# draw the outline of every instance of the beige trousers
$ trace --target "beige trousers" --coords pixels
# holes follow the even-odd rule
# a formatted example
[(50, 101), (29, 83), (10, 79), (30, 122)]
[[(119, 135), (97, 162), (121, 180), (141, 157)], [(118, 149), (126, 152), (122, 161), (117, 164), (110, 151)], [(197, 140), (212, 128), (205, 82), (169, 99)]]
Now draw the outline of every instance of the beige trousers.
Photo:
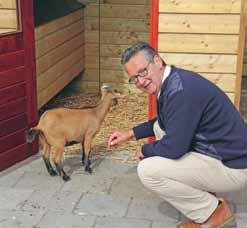
[(158, 194), (162, 198), (172, 205), (183, 214), (190, 219), (198, 223), (201, 223), (206, 221), (216, 208), (218, 204), (218, 199), (213, 195), (208, 192), (220, 193), (233, 191), (242, 189), (247, 187), (247, 169), (232, 169), (225, 166), (218, 160), (195, 152), (191, 152), (176, 160), (174, 160), (156, 156), (144, 159), (138, 165), (138, 176), (145, 187)]

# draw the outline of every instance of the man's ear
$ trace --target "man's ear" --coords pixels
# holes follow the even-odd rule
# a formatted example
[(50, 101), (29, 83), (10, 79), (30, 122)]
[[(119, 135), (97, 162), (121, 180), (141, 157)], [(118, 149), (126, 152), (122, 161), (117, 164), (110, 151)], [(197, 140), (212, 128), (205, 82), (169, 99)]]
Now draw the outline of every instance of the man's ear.
[(159, 67), (161, 67), (163, 64), (161, 59), (159, 55), (155, 55), (153, 59), (154, 63)]

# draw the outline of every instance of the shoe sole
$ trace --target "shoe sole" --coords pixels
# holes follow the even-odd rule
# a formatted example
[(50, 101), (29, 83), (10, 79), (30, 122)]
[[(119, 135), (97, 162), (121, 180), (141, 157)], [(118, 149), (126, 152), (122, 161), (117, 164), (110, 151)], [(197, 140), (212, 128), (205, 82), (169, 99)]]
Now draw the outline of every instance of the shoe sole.
[(218, 228), (233, 228), (237, 227), (236, 221), (234, 216), (231, 217), (223, 224)]

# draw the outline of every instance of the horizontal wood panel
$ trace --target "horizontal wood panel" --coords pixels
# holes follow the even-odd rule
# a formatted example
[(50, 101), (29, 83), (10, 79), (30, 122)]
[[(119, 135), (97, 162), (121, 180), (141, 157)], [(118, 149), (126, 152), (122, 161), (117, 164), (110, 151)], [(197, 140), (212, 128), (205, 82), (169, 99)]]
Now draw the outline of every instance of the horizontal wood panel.
[(100, 59), (100, 63), (101, 69), (118, 70), (123, 70), (123, 67), (120, 62), (120, 58), (113, 58), (109, 57), (105, 57)]
[(238, 35), (221, 35), (189, 34), (159, 34), (158, 38), (159, 42), (159, 46), (158, 48), (160, 52), (174, 52), (197, 53), (212, 53), (233, 54), (237, 54), (238, 48)]
[(85, 68), (88, 69), (99, 69), (99, 57), (93, 56), (85, 56)]
[(0, 105), (2, 105), (12, 101), (26, 96), (26, 84), (24, 83), (20, 84), (19, 84), (9, 87), (0, 90)]
[(31, 155), (28, 152), (28, 145), (26, 144), (24, 144), (17, 147), (2, 153), (0, 153), (0, 171), (3, 170), (8, 167), (12, 165), (13, 165), (19, 161), (23, 160)]
[(22, 98), (17, 100), (16, 100), (8, 103), (1, 106), (0, 107), (0, 121), (22, 113), (25, 112), (27, 112), (27, 100), (26, 98)]
[(97, 43), (85, 43), (85, 56), (91, 55), (96, 56), (100, 55), (99, 54), (99, 44)]
[(60, 45), (71, 38), (80, 33), (83, 32), (83, 22), (84, 21), (80, 20), (76, 22), (44, 38), (36, 42), (36, 58), (38, 58), (43, 55), (47, 53), (56, 47)]
[(53, 49), (45, 55), (38, 59), (37, 58), (36, 65), (36, 71), (37, 75), (39, 75), (44, 72), (48, 70), (49, 68), (53, 66), (61, 60), (69, 55), (78, 48), (80, 48), (84, 42), (83, 43), (83, 39), (84, 33), (82, 32), (77, 35), (61, 45), (54, 49)]
[(241, 73), (245, 76), (247, 76), (247, 63), (244, 63), (243, 66), (243, 73)]
[(141, 18), (139, 19), (146, 18), (149, 14), (149, 8), (148, 6), (140, 5), (125, 5), (124, 7), (120, 4), (121, 5), (111, 4), (103, 4), (102, 6), (101, 4), (100, 13), (101, 17), (118, 18)]
[(28, 124), (27, 119), (27, 113), (16, 116), (10, 119), (3, 121), (0, 122), (0, 137), (1, 137), (14, 133), (19, 130), (26, 128), (27, 124)]
[(0, 9), (0, 27), (3, 28), (10, 28), (17, 29), (18, 27), (17, 14), (16, 10), (6, 9)]
[(99, 69), (92, 69), (86, 68), (84, 72), (83, 73), (81, 80), (84, 81), (95, 81), (99, 82), (100, 80), (99, 73)]
[(189, 14), (159, 14), (159, 32), (180, 33), (199, 33), (206, 34), (204, 33), (227, 34), (239, 34), (240, 22), (240, 15), (207, 15), (195, 14), (197, 15)]
[(35, 40), (37, 41), (43, 37), (44, 37), (58, 30), (71, 24), (76, 21), (81, 20), (79, 19), (83, 20), (83, 9), (79, 9), (81, 10), (76, 11), (65, 16), (57, 19), (45, 24), (35, 28)]
[(203, 76), (215, 84), (224, 91), (226, 92), (233, 93), (235, 92), (236, 82), (236, 75), (234, 74), (212, 74), (202, 73), (202, 77)]
[(161, 56), (168, 64), (173, 65), (197, 72), (210, 73), (230, 73), (235, 74), (236, 72), (236, 65), (237, 59), (236, 55), (223, 55), (201, 54), (185, 54), (179, 53), (181, 54), (173, 53), (160, 53)]
[(85, 43), (99, 43), (99, 31), (85, 31)]
[(3, 88), (7, 87), (14, 84), (22, 82), (25, 80), (25, 71), (24, 67), (20, 67), (12, 70), (1, 72), (0, 73), (0, 89)]
[(22, 130), (15, 132), (12, 134), (5, 137), (1, 137), (0, 140), (0, 153), (2, 153), (13, 148), (26, 143), (25, 132), (25, 130)]
[[(113, 20), (111, 19), (113, 18), (100, 18), (100, 30), (103, 31), (122, 31), (145, 32), (149, 32), (149, 20), (141, 19), (129, 19), (117, 18)], [(85, 30), (99, 30), (99, 19), (94, 17), (90, 17), (85, 19)]]
[(0, 8), (4, 8), (7, 9), (5, 8), (10, 9), (16, 9), (16, 0), (0, 0)]
[(42, 107), (45, 103), (46, 103), (54, 96), (63, 88), (75, 77), (81, 72), (82, 72), (83, 68), (81, 63), (79, 60), (79, 62), (70, 67), (67, 71), (66, 71), (55, 81), (49, 85), (48, 86), (48, 87), (38, 93), (38, 108)]
[[(145, 5), (131, 4), (127, 4), (123, 6), (122, 4), (109, 4), (105, 3), (100, 5), (100, 16), (102, 17), (121, 18), (138, 18), (142, 19), (143, 18), (147, 18), (149, 15), (149, 4)], [(98, 17), (99, 15), (99, 5), (97, 4), (88, 4), (85, 9), (85, 17)]]
[(150, 1), (148, 0), (134, 0), (136, 1), (130, 0), (116, 0), (118, 1), (114, 0), (104, 0), (104, 3), (107, 4), (117, 4), (132, 5), (144, 5), (149, 4)]
[(236, 0), (232, 1), (228, 0), (195, 0), (178, 0), (174, 1), (168, 0), (163, 0), (159, 1), (159, 12), (166, 12), (170, 13), (174, 12), (179, 13), (220, 13), (227, 14), (236, 13), (240, 13), (241, 5), (241, 0)]
[(82, 46), (67, 56), (55, 65), (50, 68), (45, 72), (42, 74), (38, 75), (37, 82), (37, 87), (38, 91), (44, 90), (46, 88), (52, 83), (58, 79), (65, 71), (69, 70), (71, 66), (80, 61), (81, 63), (82, 68), (83, 66), (83, 46)]
[(100, 47), (100, 53), (103, 58), (103, 56), (110, 57), (120, 57), (125, 50), (126, 49), (131, 45), (126, 45), (118, 44), (120, 45), (110, 44), (102, 44)]
[(16, 34), (11, 36), (1, 37), (0, 42), (0, 55), (5, 53), (10, 52), (17, 51), (23, 49), (23, 39), (22, 34)]
[(120, 83), (128, 83), (128, 79), (127, 75), (125, 75), (124, 71), (116, 70), (101, 70), (100, 73), (100, 77), (102, 82)]
[(25, 61), (24, 55), (24, 51), (20, 51), (16, 52), (12, 52), (7, 54), (0, 55), (0, 72), (5, 71), (22, 66), (24, 66), (24, 59)]
[(103, 44), (132, 44), (137, 42), (141, 40), (144, 41), (148, 41), (149, 39), (149, 33), (139, 32), (109, 32), (101, 31), (100, 38), (100, 42)]

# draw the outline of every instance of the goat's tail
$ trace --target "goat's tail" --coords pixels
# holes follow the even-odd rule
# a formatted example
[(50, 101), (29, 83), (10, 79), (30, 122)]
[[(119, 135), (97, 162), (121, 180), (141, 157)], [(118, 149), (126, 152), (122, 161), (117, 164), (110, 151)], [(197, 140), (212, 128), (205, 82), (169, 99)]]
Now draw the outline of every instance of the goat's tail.
[(35, 140), (36, 135), (39, 135), (41, 132), (41, 130), (40, 130), (35, 127), (33, 128), (32, 128), (26, 132), (26, 142), (29, 143), (33, 142), (34, 138)]

